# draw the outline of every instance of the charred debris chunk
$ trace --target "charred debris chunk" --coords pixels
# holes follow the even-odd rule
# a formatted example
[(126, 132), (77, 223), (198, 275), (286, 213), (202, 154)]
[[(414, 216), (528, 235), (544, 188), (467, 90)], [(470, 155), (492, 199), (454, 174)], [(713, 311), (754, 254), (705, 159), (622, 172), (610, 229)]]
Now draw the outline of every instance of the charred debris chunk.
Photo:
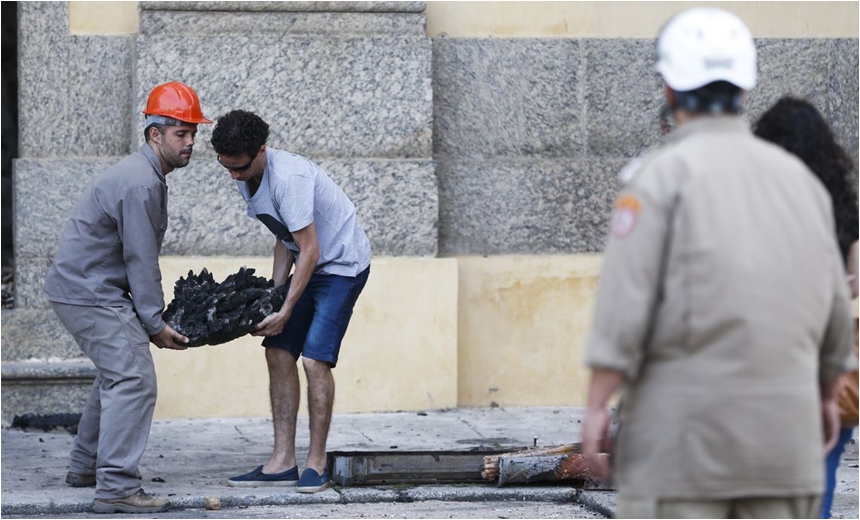
[(162, 315), (166, 323), (190, 340), (187, 346), (192, 347), (221, 344), (250, 333), (255, 330), (257, 324), (270, 314), (279, 310), (284, 303), (286, 291), (285, 285), (274, 289), (273, 281), (253, 275), (255, 269), (242, 267), (238, 272), (230, 275), (220, 283), (215, 282), (213, 275), (205, 268), (197, 275), (190, 271), (187, 278), (180, 277), (174, 285), (174, 298)]

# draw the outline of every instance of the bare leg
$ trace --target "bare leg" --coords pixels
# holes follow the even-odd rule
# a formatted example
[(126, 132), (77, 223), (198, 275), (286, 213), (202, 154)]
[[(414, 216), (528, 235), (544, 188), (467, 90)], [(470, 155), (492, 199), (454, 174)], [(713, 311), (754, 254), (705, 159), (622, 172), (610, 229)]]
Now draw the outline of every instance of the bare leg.
[(310, 421), (310, 447), (306, 466), (315, 470), (320, 474), (324, 473), (326, 466), (326, 443), (331, 421), (335, 389), (335, 385), (330, 366), (324, 362), (303, 358), (303, 363), (308, 383), (308, 402)]
[(266, 357), (270, 381), (270, 397), (273, 417), (274, 433), (274, 445), (273, 452), (269, 460), (263, 467), (263, 473), (272, 474), (280, 473), (296, 466), (295, 444), (297, 415), (299, 406), (300, 390), (296, 360), (288, 350), (273, 348), (266, 348)]

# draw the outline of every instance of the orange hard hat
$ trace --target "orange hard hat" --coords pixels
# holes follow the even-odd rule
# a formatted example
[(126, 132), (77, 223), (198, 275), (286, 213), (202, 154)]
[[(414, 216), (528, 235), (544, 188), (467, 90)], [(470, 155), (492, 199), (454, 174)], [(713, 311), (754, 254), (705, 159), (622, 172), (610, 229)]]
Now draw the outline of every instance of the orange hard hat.
[(158, 115), (175, 119), (183, 122), (195, 124), (212, 123), (210, 119), (204, 117), (197, 94), (192, 88), (180, 82), (169, 82), (155, 87), (149, 95), (146, 107), (143, 113), (149, 115)]

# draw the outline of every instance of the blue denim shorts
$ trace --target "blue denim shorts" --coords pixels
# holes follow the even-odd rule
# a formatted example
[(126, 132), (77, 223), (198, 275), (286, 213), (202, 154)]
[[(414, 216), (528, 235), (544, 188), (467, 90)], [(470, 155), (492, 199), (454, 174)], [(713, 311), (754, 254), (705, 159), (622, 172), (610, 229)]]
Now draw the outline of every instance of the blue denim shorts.
[(311, 359), (328, 363), (332, 368), (336, 367), (341, 343), (352, 315), (354, 306), (366, 283), (370, 271), (370, 266), (355, 277), (350, 277), (328, 274), (314, 273), (294, 308), (290, 318), (279, 335), (265, 337), (262, 344), (266, 348), (279, 348), (289, 350), (296, 361), (301, 356)]

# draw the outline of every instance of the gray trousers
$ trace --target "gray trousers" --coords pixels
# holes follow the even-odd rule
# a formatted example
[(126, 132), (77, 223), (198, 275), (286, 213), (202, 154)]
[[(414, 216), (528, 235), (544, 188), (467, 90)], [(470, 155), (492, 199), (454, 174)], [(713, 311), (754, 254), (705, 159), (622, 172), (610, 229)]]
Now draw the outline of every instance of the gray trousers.
[(157, 395), (156, 375), (147, 334), (131, 305), (112, 307), (73, 305), (51, 302), (53, 310), (84, 352), (94, 364), (98, 371), (81, 418), (70, 456), (70, 471), (81, 474), (95, 474), (97, 479), (95, 497), (105, 499), (126, 497), (137, 492), (141, 485), (141, 476), (138, 465), (147, 444)]

